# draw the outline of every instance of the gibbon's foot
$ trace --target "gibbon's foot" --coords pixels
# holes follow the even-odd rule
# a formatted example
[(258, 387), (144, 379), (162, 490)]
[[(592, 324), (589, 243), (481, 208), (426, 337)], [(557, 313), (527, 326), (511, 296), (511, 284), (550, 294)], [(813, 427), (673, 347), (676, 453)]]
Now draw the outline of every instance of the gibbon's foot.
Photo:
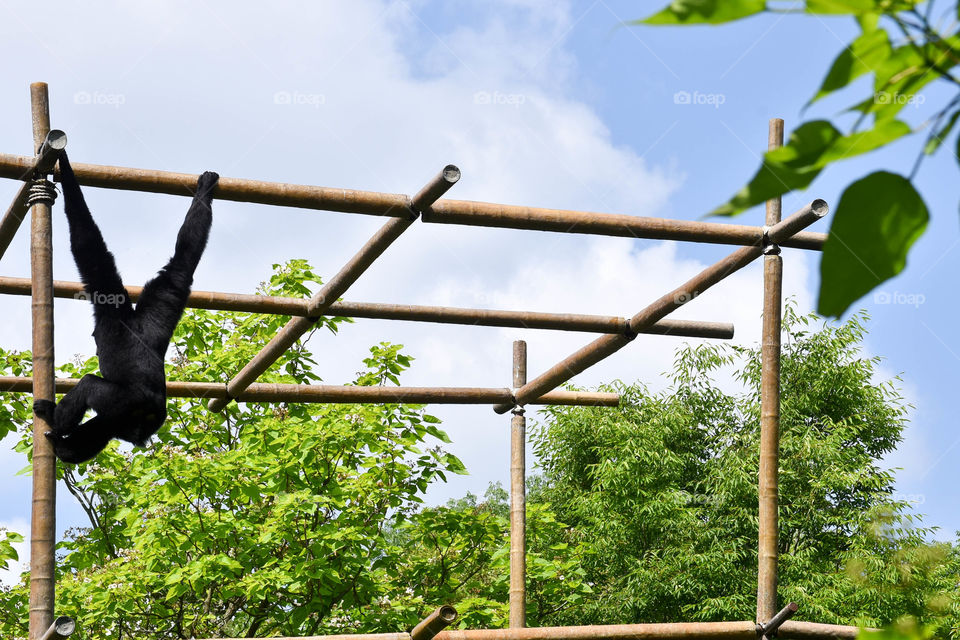
[(33, 406), (34, 413), (52, 426), (54, 421), (54, 414), (56, 403), (49, 400), (40, 399), (34, 401)]

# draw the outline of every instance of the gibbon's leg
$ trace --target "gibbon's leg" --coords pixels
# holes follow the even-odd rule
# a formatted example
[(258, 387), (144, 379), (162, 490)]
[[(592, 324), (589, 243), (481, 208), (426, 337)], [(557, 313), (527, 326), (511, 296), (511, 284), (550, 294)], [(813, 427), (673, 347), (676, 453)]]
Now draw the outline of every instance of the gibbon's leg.
[[(77, 386), (65, 395), (55, 409), (52, 431), (45, 434), (54, 446), (57, 457), (66, 462), (82, 462), (95, 456), (109, 441), (119, 433), (118, 429), (130, 420), (129, 416), (132, 411), (135, 397), (128, 388), (87, 373), (80, 381)], [(93, 409), (98, 414), (86, 422), (80, 423), (88, 409)]]
[[(92, 374), (86, 374), (77, 385), (66, 394), (56, 406), (53, 416), (53, 420), (47, 420), (51, 425), (53, 434), (59, 436), (72, 436), (88, 409), (92, 409), (98, 413), (112, 413), (115, 406), (127, 404), (121, 400), (126, 394), (122, 386), (105, 380)], [(46, 407), (42, 405), (38, 407), (43, 401), (34, 402), (35, 412), (39, 409), (45, 411)], [(41, 417), (49, 417), (37, 411)]]
[(82, 424), (78, 425), (66, 438), (50, 432), (45, 434), (53, 445), (55, 454), (61, 461), (74, 464), (90, 460), (106, 447), (110, 440), (115, 437), (117, 420), (111, 416), (102, 416), (98, 415)]
[(160, 354), (165, 351), (185, 307), (193, 281), (193, 275), (206, 246), (212, 221), (212, 198), (219, 176), (213, 172), (205, 172), (199, 177), (196, 193), (178, 234), (174, 255), (158, 274), (145, 285), (136, 309), (142, 328), (144, 341)]
[(117, 269), (113, 255), (108, 249), (99, 230), (86, 204), (79, 185), (65, 152), (61, 152), (59, 160), (62, 187), (64, 193), (65, 209), (70, 231), (71, 249), (87, 294), (94, 307), (94, 315), (97, 322), (102, 316), (119, 315), (121, 310), (130, 311), (132, 306)]

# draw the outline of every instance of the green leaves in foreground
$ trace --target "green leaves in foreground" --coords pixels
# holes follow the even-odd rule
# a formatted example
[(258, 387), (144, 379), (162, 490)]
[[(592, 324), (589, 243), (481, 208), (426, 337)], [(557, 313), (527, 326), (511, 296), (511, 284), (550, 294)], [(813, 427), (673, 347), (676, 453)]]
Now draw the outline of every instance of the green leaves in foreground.
[(855, 301), (878, 285), (899, 273), (905, 267), (907, 251), (926, 228), (928, 221), (928, 210), (923, 200), (908, 179), (893, 173), (877, 171), (850, 185), (841, 196), (823, 252), (821, 263), (821, 281), (817, 311), (823, 315), (839, 317)]
[(873, 129), (844, 135), (827, 120), (815, 120), (803, 124), (792, 132), (786, 146), (765, 153), (762, 165), (750, 182), (726, 203), (712, 211), (711, 215), (736, 215), (749, 208), (794, 190), (806, 188), (829, 163), (867, 153), (911, 132), (909, 126), (899, 120), (889, 120), (878, 123)]
[(657, 13), (645, 19), (632, 22), (630, 24), (670, 25), (689, 24), (718, 24), (743, 18), (765, 11), (765, 0), (673, 0), (669, 6)]

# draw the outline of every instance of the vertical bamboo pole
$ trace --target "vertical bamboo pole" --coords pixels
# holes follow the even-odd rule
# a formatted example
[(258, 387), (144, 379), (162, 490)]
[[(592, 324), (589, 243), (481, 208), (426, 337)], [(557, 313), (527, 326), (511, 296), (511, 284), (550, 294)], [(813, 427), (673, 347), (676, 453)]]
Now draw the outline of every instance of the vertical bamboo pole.
[[(780, 376), (782, 277), (782, 260), (779, 254), (779, 247), (771, 246), (765, 249), (764, 264), (764, 292), (761, 355), (762, 360), (759, 479), (759, 503), (757, 620), (761, 623), (768, 621), (777, 613), (778, 510), (778, 462), (780, 407)], [(774, 118), (768, 122), (768, 149), (775, 149), (783, 145), (784, 123), (782, 119)], [(772, 226), (781, 220), (781, 197), (766, 201), (766, 226)]]
[[(44, 420), (34, 415), (33, 430), (31, 544), (29, 614), (29, 633), (32, 640), (40, 639), (53, 622), (55, 590), (55, 533), (56, 462), (51, 445), (43, 434), (51, 428)], [(50, 204), (40, 203), (32, 207), (31, 220), (32, 338), (33, 360), (33, 399), (54, 400), (54, 363), (51, 208)], [(35, 83), (30, 85), (34, 149), (40, 148), (50, 128), (48, 88), (46, 83)]]
[[(523, 406), (517, 406), (512, 410), (511, 433), (511, 503), (510, 510), (511, 532), (509, 606), (509, 627), (514, 628), (522, 628), (526, 626), (525, 612), (525, 505), (525, 418)], [(527, 343), (521, 339), (513, 342), (513, 388), (522, 387), (527, 381)]]

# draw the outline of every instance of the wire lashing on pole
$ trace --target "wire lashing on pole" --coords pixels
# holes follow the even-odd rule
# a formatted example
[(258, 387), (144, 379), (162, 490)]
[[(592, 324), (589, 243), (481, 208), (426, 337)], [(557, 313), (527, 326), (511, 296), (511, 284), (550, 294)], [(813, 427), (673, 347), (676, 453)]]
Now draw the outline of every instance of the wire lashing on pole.
[(27, 195), (26, 201), (28, 208), (38, 204), (44, 204), (52, 206), (56, 200), (57, 192), (55, 184), (41, 177), (33, 180), (30, 184)]

